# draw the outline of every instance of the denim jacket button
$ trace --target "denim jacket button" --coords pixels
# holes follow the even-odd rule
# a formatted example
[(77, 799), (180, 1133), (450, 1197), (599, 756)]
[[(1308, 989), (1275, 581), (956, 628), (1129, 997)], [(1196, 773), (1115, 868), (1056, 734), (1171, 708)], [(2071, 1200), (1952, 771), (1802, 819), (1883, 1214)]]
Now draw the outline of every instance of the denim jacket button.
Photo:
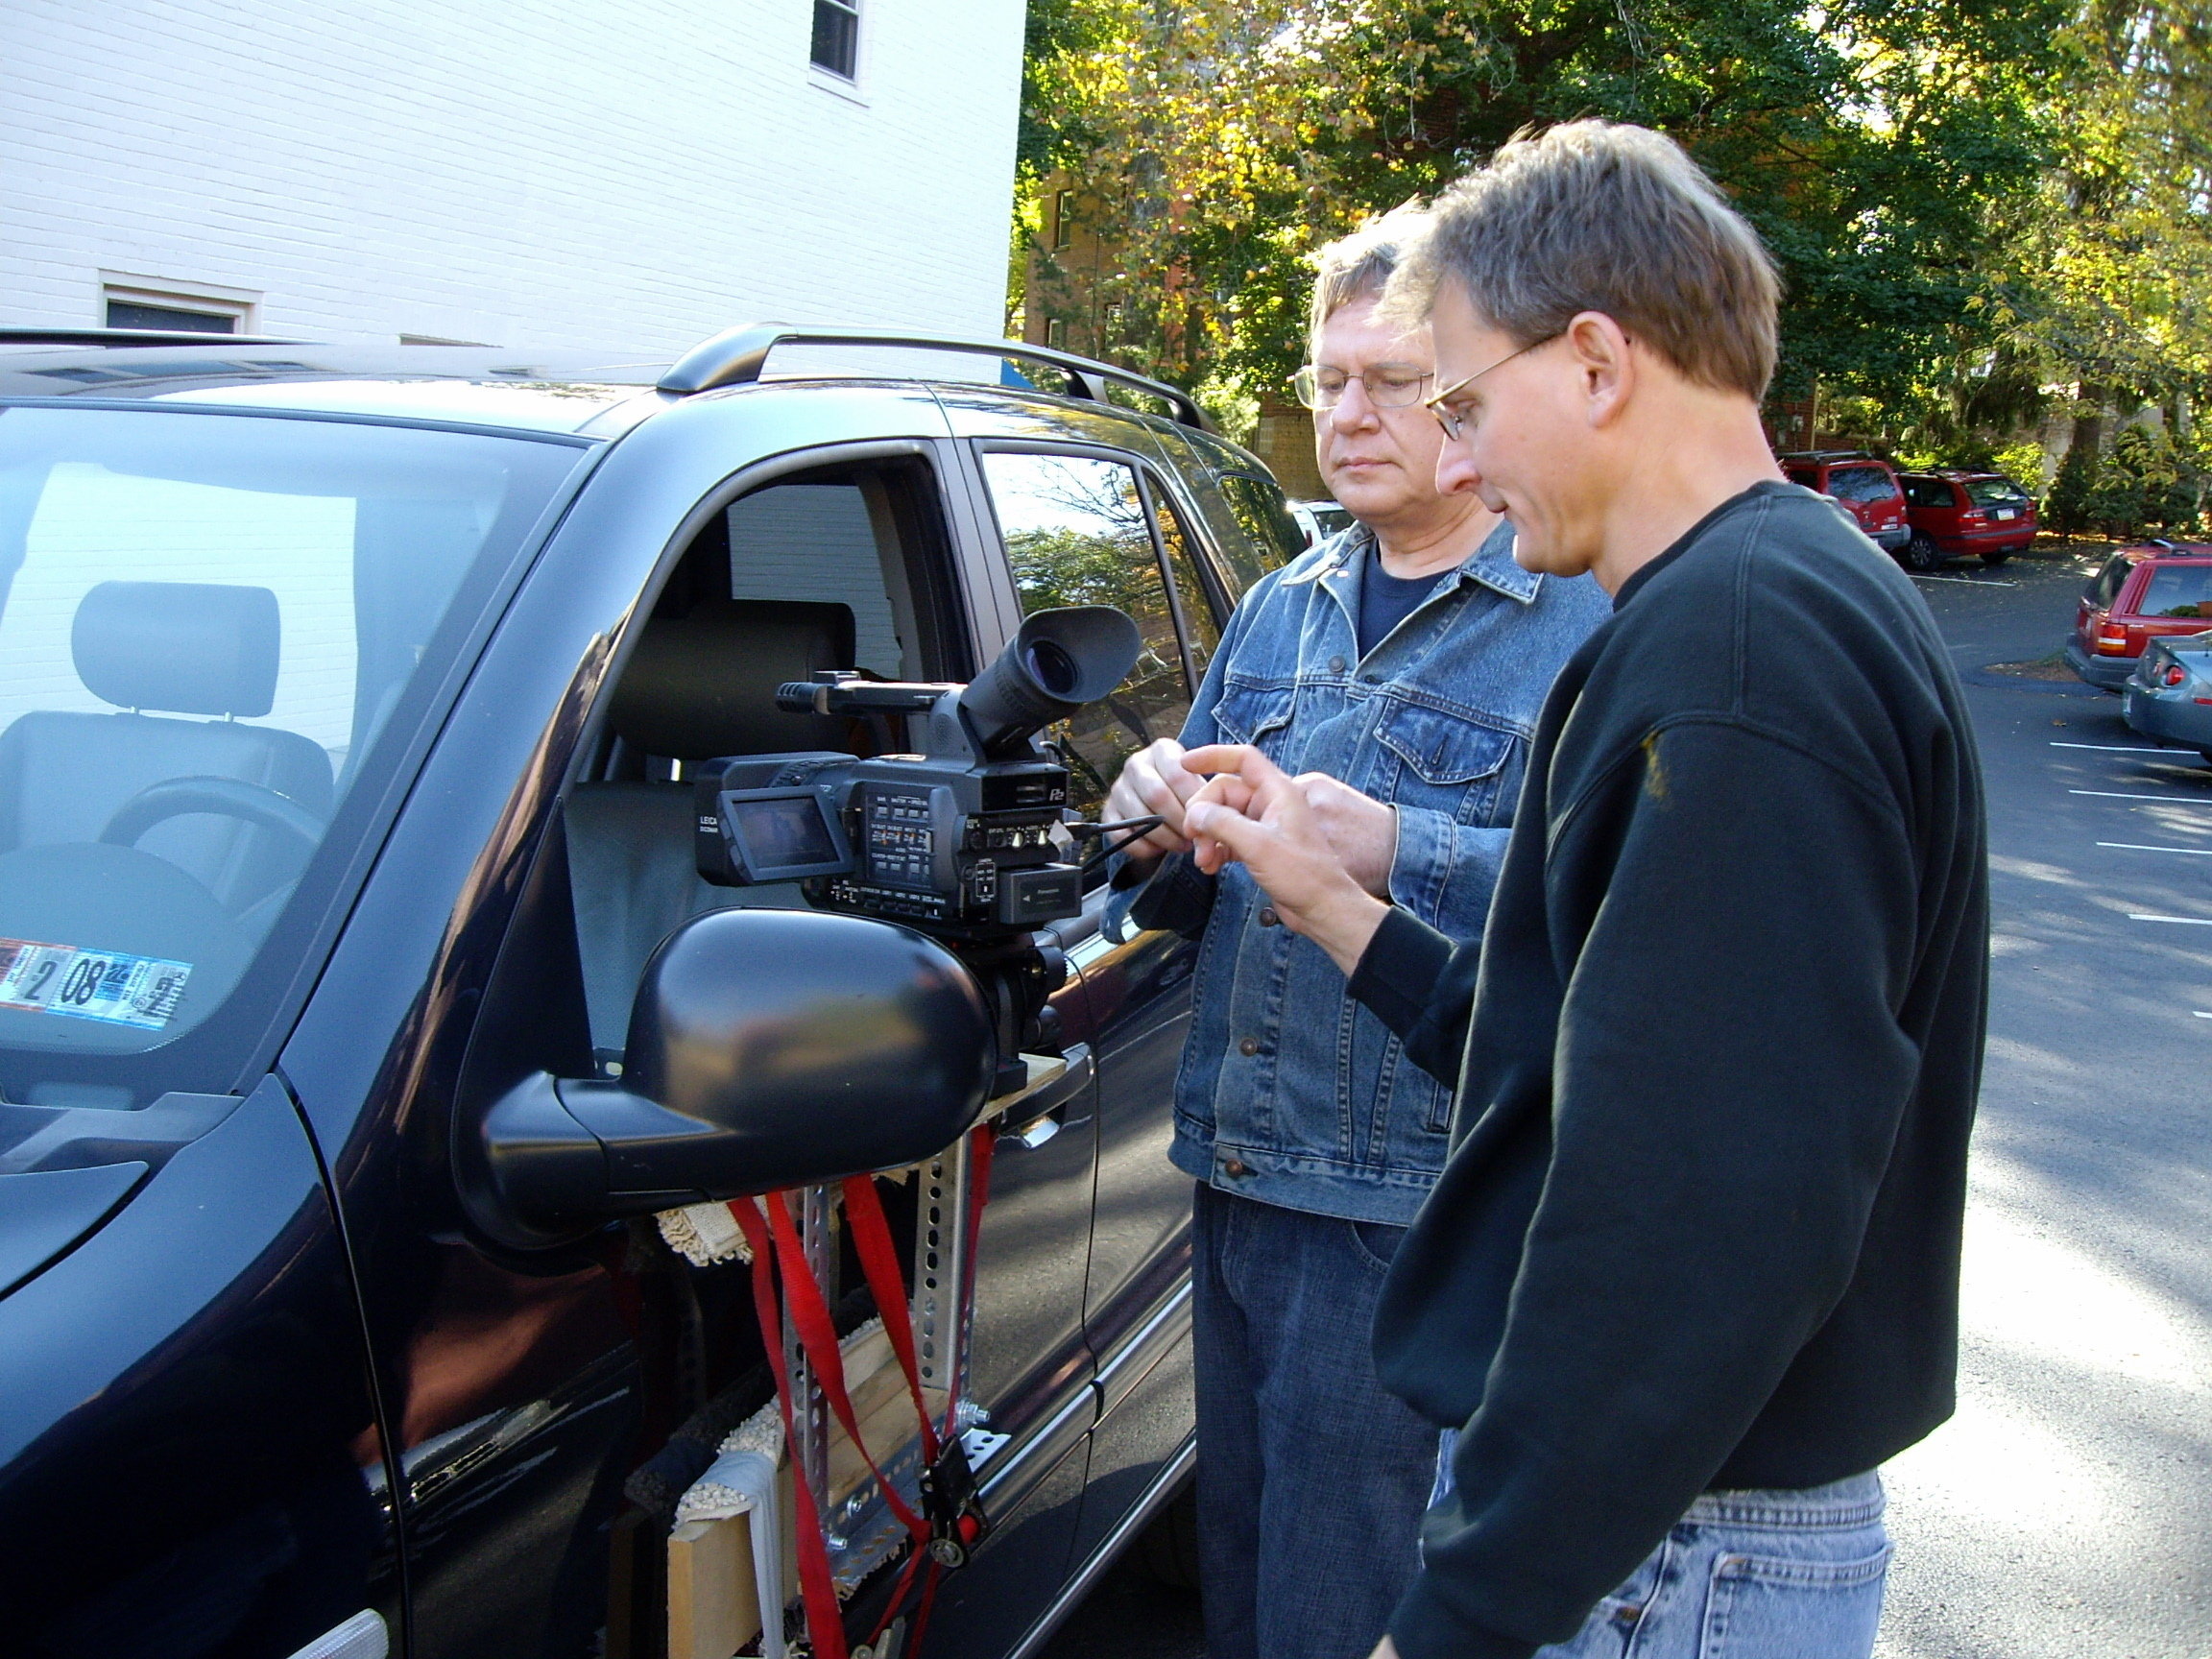
[(1346, 659), (1340, 655), (1334, 655), (1329, 661), (1329, 671), (1333, 673), (1342, 673), (1348, 664)]
[(1248, 1057), (1258, 1054), (1260, 1046), (1259, 1040), (1247, 1037), (1239, 1041), (1238, 1046), (1239, 1054)]
[(1263, 905), (1259, 910), (1257, 920), (1260, 926), (1270, 928), (1281, 925), (1281, 917), (1272, 905)]
[(1241, 1179), (1251, 1172), (1239, 1160), (1228, 1159), (1222, 1166), (1222, 1173), (1233, 1179)]

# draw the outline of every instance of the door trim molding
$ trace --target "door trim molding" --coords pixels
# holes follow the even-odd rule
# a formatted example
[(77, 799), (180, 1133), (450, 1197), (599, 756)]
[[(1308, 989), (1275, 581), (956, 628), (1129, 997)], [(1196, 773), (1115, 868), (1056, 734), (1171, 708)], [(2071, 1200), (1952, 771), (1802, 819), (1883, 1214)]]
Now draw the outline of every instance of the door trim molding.
[(1005, 1659), (1033, 1659), (1134, 1538), (1175, 1495), (1195, 1466), (1196, 1437), (1194, 1429), (1163, 1465), (1138, 1500), (1108, 1533), (1007, 1655)]

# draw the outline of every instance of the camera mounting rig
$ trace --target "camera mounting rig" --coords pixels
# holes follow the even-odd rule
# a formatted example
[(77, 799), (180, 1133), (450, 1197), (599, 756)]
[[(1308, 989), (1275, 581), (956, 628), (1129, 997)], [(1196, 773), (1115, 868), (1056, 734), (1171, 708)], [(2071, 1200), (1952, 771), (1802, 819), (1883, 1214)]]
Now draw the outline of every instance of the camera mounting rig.
[(995, 1008), (999, 1058), (995, 1096), (1023, 1086), (1022, 1051), (1057, 1052), (1047, 1000), (1067, 974), (1062, 951), (1038, 938), (1037, 927), (1081, 913), (1084, 867), (1068, 857), (1078, 838), (1127, 826), (1091, 826), (1069, 812), (1070, 770), (1035, 741), (1041, 729), (1109, 694), (1131, 670), (1142, 646), (1137, 624), (1116, 607), (1091, 606), (1045, 610), (1028, 617), (1000, 656), (969, 685), (873, 681), (849, 670), (781, 685), (776, 704), (789, 713), (903, 717), (917, 752), (864, 757), (829, 750), (733, 757), (705, 761), (695, 775), (695, 853), (701, 877), (722, 886), (799, 881), (810, 904), (910, 926), (948, 946), (977, 974)]

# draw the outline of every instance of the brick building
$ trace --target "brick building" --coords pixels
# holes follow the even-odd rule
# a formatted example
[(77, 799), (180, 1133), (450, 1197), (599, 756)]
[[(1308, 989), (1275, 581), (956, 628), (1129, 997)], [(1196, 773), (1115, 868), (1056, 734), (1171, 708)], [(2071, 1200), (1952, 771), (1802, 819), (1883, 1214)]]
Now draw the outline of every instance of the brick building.
[(1022, 0), (629, 0), (619, 7), (547, 0), (471, 8), (404, 0), (308, 8), (269, 0), (11, 0), (0, 12), (0, 325), (173, 326), (351, 341), (413, 341), (675, 351), (736, 321), (847, 322), (999, 336), (1022, 40)]

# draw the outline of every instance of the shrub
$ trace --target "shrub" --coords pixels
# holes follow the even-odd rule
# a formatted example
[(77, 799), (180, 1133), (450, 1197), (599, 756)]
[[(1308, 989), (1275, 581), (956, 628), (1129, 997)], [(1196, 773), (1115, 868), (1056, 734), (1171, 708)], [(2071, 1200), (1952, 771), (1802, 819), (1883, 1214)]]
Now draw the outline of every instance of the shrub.
[(2092, 452), (2079, 443), (2068, 449), (2042, 506), (2042, 517), (2060, 533), (2070, 536), (2086, 527), (2091, 520), (2089, 498), (2096, 480), (2097, 466)]

